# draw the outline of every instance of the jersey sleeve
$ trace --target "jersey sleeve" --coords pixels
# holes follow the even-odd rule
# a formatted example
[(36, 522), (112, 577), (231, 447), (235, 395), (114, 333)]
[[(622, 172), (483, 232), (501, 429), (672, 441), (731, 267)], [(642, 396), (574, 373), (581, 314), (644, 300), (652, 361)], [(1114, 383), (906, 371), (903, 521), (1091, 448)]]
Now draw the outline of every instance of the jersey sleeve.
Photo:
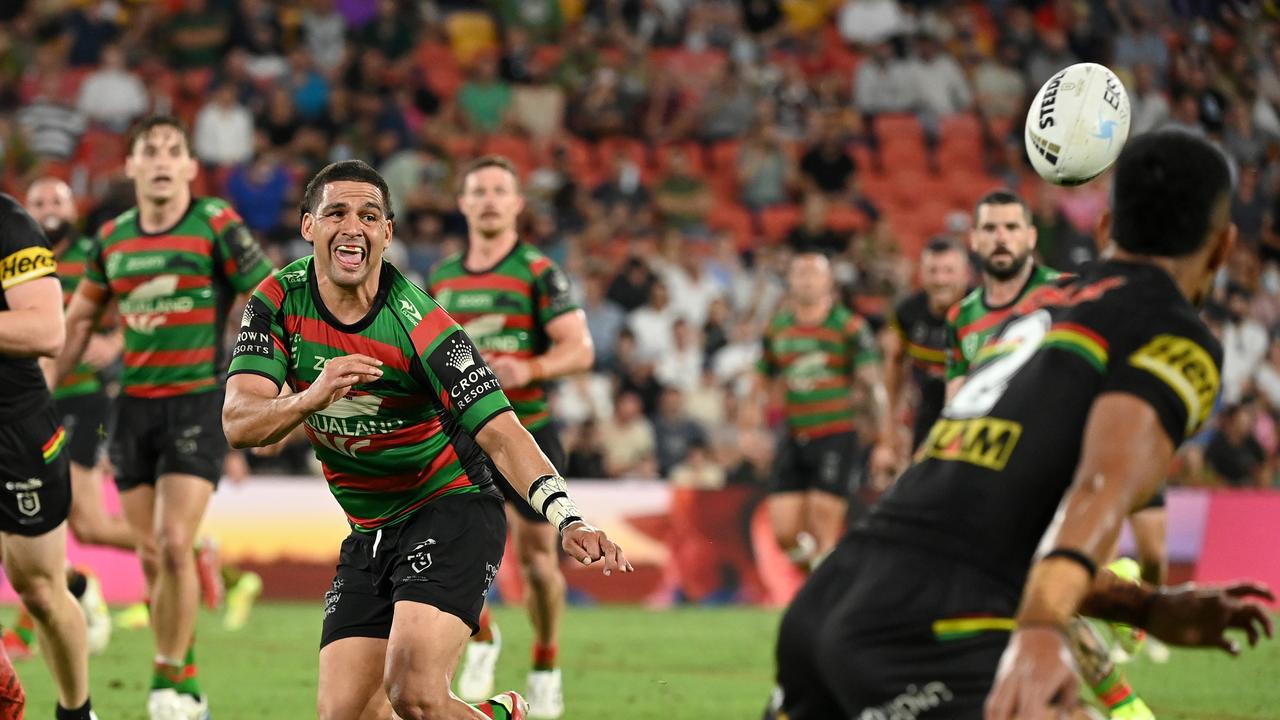
[(246, 225), (233, 208), (225, 205), (211, 217), (210, 223), (215, 233), (215, 256), (221, 264), (220, 269), (224, 277), (237, 292), (247, 292), (265, 279), (272, 271), (271, 263)]
[(57, 266), (49, 241), (34, 219), (13, 201), (6, 200), (0, 227), (0, 290), (7, 291), (24, 283), (44, 277), (55, 275)]
[(958, 304), (948, 310), (946, 321), (946, 333), (947, 345), (945, 353), (946, 357), (945, 366), (945, 377), (948, 382), (956, 378), (963, 377), (968, 374), (969, 366), (968, 359), (964, 357), (958, 334), (959, 310)]
[(881, 361), (879, 350), (869, 324), (861, 318), (855, 316), (849, 319), (845, 325), (846, 346), (854, 368), (858, 368)]
[(469, 337), (445, 311), (424, 295), (405, 302), (415, 305), (421, 317), (409, 333), (415, 353), (424, 371), (432, 393), (468, 434), (474, 436), (494, 417), (512, 409), (494, 372), (485, 362)]
[(246, 304), (231, 356), (228, 376), (243, 373), (256, 374), (272, 380), (279, 389), (285, 382), (289, 364), (288, 347), (281, 322), (284, 293), (283, 287), (275, 276), (271, 275), (261, 282)]
[(580, 308), (572, 298), (568, 276), (554, 263), (547, 261), (546, 266), (536, 276), (534, 282), (537, 300), (536, 311), (540, 325), (545, 326), (559, 316)]
[(1189, 314), (1160, 321), (1145, 316), (1130, 323), (1130, 342), (1116, 342), (1118, 352), (1109, 359), (1108, 377), (1103, 391), (1129, 393), (1145, 401), (1156, 411), (1163, 427), (1175, 446), (1196, 434), (1210, 417), (1220, 388), (1221, 347), (1200, 321)]

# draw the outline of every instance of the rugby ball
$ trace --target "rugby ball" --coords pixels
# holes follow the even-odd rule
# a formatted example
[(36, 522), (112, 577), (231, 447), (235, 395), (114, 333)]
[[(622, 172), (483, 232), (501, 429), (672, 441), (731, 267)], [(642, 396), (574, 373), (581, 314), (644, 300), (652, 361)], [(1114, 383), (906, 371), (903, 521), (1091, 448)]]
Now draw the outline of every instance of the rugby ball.
[(1065, 186), (1080, 185), (1096, 177), (1110, 167), (1120, 153), (1129, 135), (1131, 113), (1127, 93), (1119, 79), (1108, 67), (1094, 63), (1078, 63), (1058, 71), (1039, 89), (1029, 109), (1024, 128), (1024, 140), (1027, 153), (1036, 172), (1048, 182)]

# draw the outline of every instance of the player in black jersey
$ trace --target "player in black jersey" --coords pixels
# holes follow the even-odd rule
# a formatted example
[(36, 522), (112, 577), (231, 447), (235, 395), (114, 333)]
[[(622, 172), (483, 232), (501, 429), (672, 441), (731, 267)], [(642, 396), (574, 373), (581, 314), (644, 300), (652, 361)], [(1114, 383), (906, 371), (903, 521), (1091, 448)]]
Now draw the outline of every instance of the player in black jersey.
[(1043, 286), (1023, 299), (997, 336), (979, 353), (967, 379), (934, 426), (912, 465), (800, 590), (782, 621), (777, 649), (779, 691), (774, 705), (791, 720), (901, 717), (979, 718), (1037, 717), (1050, 708), (1079, 702), (1064, 628), (1078, 612), (1141, 626), (1168, 643), (1236, 649), (1223, 631), (1243, 628), (1253, 643), (1271, 627), (1266, 611), (1247, 596), (1271, 596), (1263, 586), (1153, 588), (1119, 581), (1109, 571), (1098, 572), (1125, 517), (1158, 490), (1176, 446), (1207, 420), (1218, 389), (1221, 350), (1192, 305), (1203, 298), (1236, 237), (1229, 219), (1230, 179), (1220, 151), (1187, 133), (1152, 133), (1131, 140), (1116, 164), (1112, 257), (1072, 279)]
[[(47, 238), (33, 218), (12, 197), (0, 193), (0, 389), (0, 530), (0, 551), (6, 575), (33, 617), (45, 650), (44, 657), (58, 689), (58, 720), (91, 720), (85, 618), (67, 587), (64, 569), (66, 554), (66, 525), (71, 495), (65, 431), (59, 423), (37, 358), (57, 356), (64, 341), (61, 288), (55, 272), (57, 263)], [(0, 717), (20, 717), (23, 697), (6, 659), (0, 669)]]
[(892, 417), (900, 417), (908, 369), (920, 396), (915, 408), (911, 449), (918, 448), (944, 406), (946, 388), (947, 310), (964, 296), (969, 283), (969, 268), (967, 254), (959, 245), (940, 237), (927, 245), (922, 254), (920, 268), (922, 289), (903, 300), (894, 308), (880, 340), (884, 357), (885, 379)]

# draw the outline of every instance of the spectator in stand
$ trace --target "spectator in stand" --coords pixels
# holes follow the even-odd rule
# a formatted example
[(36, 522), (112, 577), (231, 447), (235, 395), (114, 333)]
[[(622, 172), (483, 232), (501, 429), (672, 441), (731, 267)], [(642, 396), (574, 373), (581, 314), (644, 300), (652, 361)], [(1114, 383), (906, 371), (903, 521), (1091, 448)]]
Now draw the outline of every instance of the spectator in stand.
[(896, 0), (846, 0), (838, 13), (837, 26), (842, 37), (848, 42), (857, 46), (871, 46), (888, 40), (892, 37), (901, 33), (907, 28), (910, 18), (902, 9)]
[(684, 395), (680, 389), (668, 386), (662, 390), (653, 424), (654, 443), (658, 474), (665, 479), (669, 478), (673, 467), (684, 460), (692, 444), (698, 441), (706, 442), (706, 431), (689, 417), (684, 407)]
[(1019, 67), (1019, 49), (1014, 43), (1006, 42), (1001, 44), (996, 56), (984, 56), (974, 72), (974, 93), (976, 97), (975, 106), (985, 119), (1013, 119), (1025, 112), (1028, 95), (1026, 80)]
[(752, 91), (735, 65), (727, 63), (717, 67), (708, 89), (694, 111), (694, 136), (705, 144), (740, 138), (745, 135), (750, 128), (755, 101)]
[(1226, 112), (1226, 126), (1222, 143), (1223, 147), (1237, 164), (1255, 166), (1266, 160), (1267, 147), (1275, 142), (1275, 138), (1264, 137), (1255, 126), (1253, 114), (1248, 106), (1236, 102)]
[(134, 120), (147, 111), (150, 105), (150, 98), (139, 76), (127, 68), (123, 50), (118, 44), (112, 43), (102, 48), (102, 64), (86, 77), (80, 88), (77, 104), (80, 112), (91, 122), (98, 124), (113, 132), (124, 132)]
[(625, 312), (632, 312), (644, 305), (648, 300), (657, 277), (648, 264), (638, 257), (631, 256), (625, 262), (609, 286), (607, 293), (608, 298), (619, 305)]
[(252, 160), (235, 168), (228, 177), (226, 193), (249, 228), (261, 237), (273, 234), (282, 226), (282, 209), (293, 205), (295, 190), (293, 181), (278, 152), (268, 148), (257, 154)]
[(805, 152), (800, 161), (800, 180), (802, 189), (809, 195), (820, 193), (835, 198), (847, 197), (852, 191), (857, 167), (856, 163), (846, 146), (843, 129), (836, 116), (828, 116), (823, 120), (821, 133), (817, 141)]
[(237, 101), (235, 87), (227, 82), (215, 88), (211, 100), (198, 112), (193, 129), (193, 143), (196, 156), (204, 164), (215, 167), (236, 165), (250, 160), (253, 154), (254, 124), (249, 110)]
[(1041, 42), (1032, 50), (1027, 62), (1028, 89), (1036, 91), (1055, 74), (1062, 69), (1079, 61), (1069, 48), (1066, 34), (1061, 28), (1049, 27), (1040, 32)]
[(643, 412), (644, 408), (640, 396), (633, 392), (623, 392), (618, 398), (613, 417), (602, 424), (601, 435), (604, 452), (605, 471), (609, 477), (652, 477), (656, 474), (655, 441), (653, 427)]
[(879, 114), (911, 112), (917, 105), (916, 86), (910, 65), (898, 57), (891, 42), (886, 41), (878, 44), (873, 48), (872, 55), (859, 64), (853, 89), (854, 107), (862, 116), (872, 148), (878, 151), (879, 143), (874, 130), (874, 118)]
[(301, 24), (303, 42), (307, 52), (317, 67), (323, 72), (331, 72), (337, 69), (344, 58), (347, 50), (346, 39), (346, 19), (336, 10), (334, 0), (313, 0), (302, 13)]
[[(315, 120), (321, 118), (329, 107), (330, 85), (322, 73), (318, 71), (309, 53), (300, 49), (296, 49), (289, 55), (289, 74), (284, 80), (284, 85), (290, 89), (294, 106), (301, 117), (307, 120)], [(329, 120), (336, 125), (343, 119), (331, 112)]]
[(170, 61), (173, 67), (180, 70), (197, 69), (208, 69), (217, 65), (228, 38), (228, 22), (221, 10), (207, 0), (184, 0), (181, 9), (171, 17), (159, 35), (167, 40), (170, 46)]
[(1266, 454), (1252, 432), (1257, 419), (1256, 402), (1251, 398), (1242, 398), (1241, 402), (1227, 405), (1217, 418), (1216, 429), (1205, 452), (1205, 461), (1214, 479), (1226, 485), (1237, 487), (1268, 487), (1271, 483), (1267, 470)]
[(571, 479), (602, 479), (608, 477), (599, 425), (594, 418), (587, 420), (579, 426), (573, 434), (573, 439), (569, 446), (565, 471), (564, 476)]
[(73, 39), (68, 55), (69, 64), (74, 67), (89, 67), (97, 65), (103, 60), (103, 54), (107, 46), (117, 41), (120, 36), (120, 23), (123, 14), (118, 4), (109, 0), (92, 0), (69, 12), (64, 21)]
[(629, 326), (636, 339), (639, 355), (654, 362), (671, 351), (674, 343), (673, 326), (682, 313), (681, 308), (674, 306), (671, 302), (668, 286), (664, 280), (657, 279), (650, 285), (648, 303), (630, 313)]
[(1254, 383), (1261, 398), (1265, 400), (1273, 416), (1280, 416), (1280, 332), (1273, 331), (1271, 338), (1266, 362), (1259, 367), (1254, 378)]
[(1124, 8), (1117, 13), (1112, 13), (1112, 17), (1119, 23), (1120, 33), (1114, 38), (1113, 66), (1136, 68), (1139, 64), (1153, 69), (1155, 78), (1163, 78), (1167, 76), (1170, 60), (1169, 51), (1164, 38), (1158, 28), (1152, 21), (1152, 4), (1144, 2), (1126, 2)]
[(584, 295), (582, 306), (587, 318), (588, 329), (595, 347), (597, 366), (607, 366), (614, 358), (619, 336), (627, 323), (626, 313), (620, 306), (605, 296), (605, 275), (599, 272), (593, 272), (588, 274), (583, 283)]
[(737, 166), (737, 177), (741, 203), (750, 210), (756, 211), (786, 203), (797, 181), (795, 165), (787, 151), (783, 147), (777, 126), (769, 120), (757, 125), (747, 137), (740, 148)]
[(686, 392), (692, 391), (701, 380), (702, 370), (705, 360), (705, 356), (700, 334), (688, 320), (679, 317), (672, 325), (672, 348), (658, 358), (655, 364), (655, 377), (663, 386)]
[[(722, 294), (712, 300), (707, 309), (707, 318), (702, 330), (704, 357), (707, 361), (718, 351), (728, 344), (728, 330), (731, 318), (731, 312), (727, 300)], [(709, 365), (708, 361), (704, 365)]]
[(835, 255), (847, 252), (850, 248), (851, 236), (833, 231), (828, 224), (828, 201), (822, 194), (812, 193), (805, 198), (801, 223), (790, 231), (786, 239), (787, 245), (795, 252), (819, 252), (829, 255)]
[(1231, 218), (1238, 231), (1238, 243), (1247, 247), (1254, 252), (1258, 251), (1262, 242), (1263, 228), (1267, 226), (1271, 209), (1260, 187), (1259, 166), (1254, 162), (1242, 163), (1238, 170), (1236, 190), (1232, 197)]
[(1169, 102), (1165, 94), (1157, 85), (1152, 66), (1145, 64), (1133, 65), (1133, 81), (1129, 85), (1129, 93), (1131, 112), (1131, 137), (1147, 132), (1161, 126), (1168, 120), (1171, 110)]
[(398, 61), (406, 57), (414, 47), (417, 15), (412, 12), (403, 12), (397, 0), (379, 0), (376, 17), (356, 33), (357, 42), (364, 47), (379, 48), (391, 61)]
[(1239, 403), (1250, 381), (1266, 357), (1270, 343), (1266, 329), (1250, 316), (1251, 292), (1237, 284), (1231, 284), (1226, 291), (1225, 307), (1227, 316), (1222, 326), (1221, 343), (1223, 347), (1223, 359), (1221, 377), (1221, 393), (1223, 401), (1229, 403)]
[(511, 87), (498, 76), (497, 59), (487, 54), (476, 59), (471, 71), (471, 78), (458, 90), (457, 101), (462, 126), (473, 133), (482, 135), (500, 131), (506, 122), (506, 116), (511, 103)]
[(74, 155), (87, 124), (85, 116), (78, 110), (63, 100), (59, 90), (60, 80), (55, 74), (43, 77), (37, 95), (17, 113), (17, 121), (24, 134), (27, 145), (38, 157), (59, 160), (68, 160)]
[(651, 202), (651, 194), (642, 182), (641, 169), (623, 150), (618, 149), (610, 158), (608, 170), (602, 183), (592, 191), (591, 198), (597, 212), (607, 217), (620, 207), (625, 211), (626, 222), (630, 222), (634, 215)]
[(913, 78), (915, 103), (926, 131), (932, 130), (936, 136), (938, 122), (943, 118), (969, 110), (973, 104), (973, 94), (963, 70), (955, 57), (944, 52), (938, 39), (931, 34), (920, 34), (915, 41), (916, 56), (909, 64)]
[(697, 248), (690, 247), (690, 243), (675, 230), (669, 230), (666, 239), (666, 251), (667, 259), (660, 264), (659, 272), (667, 286), (669, 297), (679, 298), (678, 315), (690, 321), (693, 327), (701, 327), (706, 321), (708, 308), (713, 300), (724, 295), (726, 289), (707, 271), (701, 251)]
[(497, 0), (492, 3), (502, 27), (509, 28), (520, 28), (530, 35), (536, 44), (551, 44), (560, 39), (564, 24), (559, 0)]
[(655, 204), (669, 224), (686, 233), (697, 233), (705, 231), (705, 221), (711, 207), (712, 195), (709, 187), (704, 179), (696, 174), (687, 153), (681, 146), (671, 148), (667, 171), (655, 189)]

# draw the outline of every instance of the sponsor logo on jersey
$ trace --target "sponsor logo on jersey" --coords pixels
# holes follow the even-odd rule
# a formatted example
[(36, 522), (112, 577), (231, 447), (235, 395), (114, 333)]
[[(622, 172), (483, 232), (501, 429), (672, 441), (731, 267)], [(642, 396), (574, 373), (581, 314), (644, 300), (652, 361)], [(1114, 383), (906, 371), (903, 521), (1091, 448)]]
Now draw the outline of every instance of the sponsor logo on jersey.
[(56, 272), (57, 262), (49, 248), (37, 247), (25, 248), (15, 252), (0, 260), (0, 289), (8, 289), (20, 284)]
[(407, 320), (416, 326), (422, 319), (421, 313), (415, 305), (411, 301), (406, 298), (400, 298), (400, 312)]
[(313, 435), (315, 444), (351, 458), (357, 457), (357, 453), (371, 444), (372, 440), (318, 432)]
[(942, 418), (935, 423), (921, 452), (926, 457), (947, 461), (964, 462), (999, 472), (1005, 467), (1021, 436), (1023, 426), (1019, 423), (994, 417), (978, 417), (966, 419), (954, 419)]
[(469, 368), (475, 365), (474, 353), (470, 347), (455, 338), (451, 343), (450, 347), (446, 353), (446, 361), (448, 365), (460, 372), (464, 372)]
[(164, 274), (151, 279), (136, 288), (119, 302), (119, 309), (129, 327), (135, 331), (145, 334), (153, 334), (157, 328), (165, 322), (165, 314), (189, 312), (194, 308), (194, 300), (189, 297), (172, 297), (177, 289), (179, 276), (175, 274)]
[(506, 316), (501, 314), (486, 314), (472, 319), (463, 324), (464, 331), (474, 340), (478, 341), (501, 332), (504, 328), (506, 323)]
[(384, 398), (374, 395), (360, 395), (355, 397), (347, 396), (339, 399), (317, 414), (323, 415), (334, 418), (343, 418), (376, 416), (380, 410)]
[(232, 354), (232, 358), (244, 355), (254, 355), (269, 359), (273, 357), (273, 342), (269, 333), (242, 328), (237, 335)]
[(1176, 394), (1186, 407), (1187, 417), (1185, 432), (1187, 436), (1192, 435), (1210, 417), (1220, 384), (1219, 371), (1210, 354), (1198, 343), (1188, 338), (1169, 334), (1161, 334), (1134, 352), (1129, 359), (1130, 365), (1151, 373), (1161, 380)]
[(795, 359), (785, 370), (785, 378), (789, 388), (802, 392), (811, 390), (817, 382), (829, 378), (832, 374), (827, 367), (828, 353), (817, 351), (805, 354)]
[(121, 271), (128, 273), (151, 272), (166, 268), (166, 256), (156, 254), (154, 255), (121, 255), (122, 259), (117, 267), (123, 266)]

